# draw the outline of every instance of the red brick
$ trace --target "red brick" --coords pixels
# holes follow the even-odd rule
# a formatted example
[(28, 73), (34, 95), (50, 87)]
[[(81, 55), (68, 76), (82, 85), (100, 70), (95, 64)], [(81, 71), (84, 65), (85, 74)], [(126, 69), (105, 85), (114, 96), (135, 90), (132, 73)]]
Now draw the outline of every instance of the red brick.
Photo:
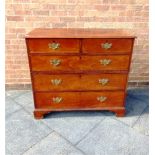
[(123, 4), (135, 4), (136, 2), (136, 0), (120, 0), (120, 3)]
[[(29, 10), (15, 10), (15, 14), (18, 15), (31, 15), (33, 13)], [(18, 9), (19, 9), (19, 8), (18, 7)]]
[(75, 17), (60, 17), (60, 21), (65, 22), (74, 22), (75, 21)]
[(33, 11), (33, 14), (36, 15), (46, 15), (44, 16), (49, 15), (49, 11), (45, 11), (40, 10), (36, 11)]
[(95, 5), (95, 9), (99, 10), (100, 11), (105, 11), (109, 10), (110, 6), (108, 5)]
[[(80, 17), (84, 15), (84, 11), (72, 11), (74, 10), (65, 12), (66, 14), (66, 15), (71, 16), (75, 16)], [(59, 14), (60, 17), (62, 14)], [(65, 14), (62, 15), (64, 16)]]
[(25, 19), (23, 17), (19, 16), (7, 16), (7, 21), (23, 21)]
[(126, 10), (126, 5), (112, 5), (111, 8), (111, 10)]
[(13, 0), (13, 2), (18, 3), (18, 2), (21, 3), (28, 3), (32, 1), (30, 0)]
[(25, 28), (12, 28), (8, 29), (9, 31), (9, 33), (18, 33), (16, 32), (21, 33), (25, 33)]
[(59, 5), (58, 11), (59, 10), (63, 10), (67, 11), (72, 10), (77, 6), (73, 5)]
[[(47, 9), (50, 9), (55, 10), (57, 6), (54, 4), (42, 4), (42, 8), (46, 10)], [(50, 11), (51, 10), (49, 10), (49, 11)]]
[(57, 18), (63, 16), (67, 16), (67, 11), (58, 11), (50, 10), (50, 15), (53, 17), (57, 16)]
[(101, 2), (101, 0), (85, 0), (85, 3), (88, 4), (92, 5), (93, 4), (100, 4)]
[(63, 27), (61, 28), (67, 27), (67, 23), (61, 22), (63, 23), (52, 23), (52, 27), (55, 28), (60, 28)]
[[(102, 3), (106, 3), (106, 4), (110, 1), (108, 0), (102, 0)], [(117, 1), (118, 0), (116, 0), (116, 1)]]
[(96, 17), (79, 17), (78, 16), (77, 21), (81, 21), (92, 22), (96, 21)]

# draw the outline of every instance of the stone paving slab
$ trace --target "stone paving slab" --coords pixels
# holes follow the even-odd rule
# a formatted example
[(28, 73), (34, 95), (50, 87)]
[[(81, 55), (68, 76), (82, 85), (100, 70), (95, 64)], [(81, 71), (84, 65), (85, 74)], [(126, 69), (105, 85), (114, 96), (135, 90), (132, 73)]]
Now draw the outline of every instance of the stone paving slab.
[(126, 124), (130, 126), (133, 126), (134, 124), (137, 120), (144, 110), (148, 105), (147, 103), (137, 99), (133, 98), (132, 98), (129, 96), (127, 96), (126, 101), (126, 113), (125, 117), (114, 117), (114, 119), (116, 119), (120, 121), (125, 123)]
[(15, 98), (19, 96), (28, 92), (30, 92), (30, 90), (9, 90), (11, 91), (6, 91), (6, 96), (8, 97)]
[[(144, 111), (147, 106), (148, 108), (148, 103), (142, 101), (137, 99), (138, 98), (133, 98), (128, 95), (126, 99), (126, 113), (125, 117), (116, 117), (114, 113), (108, 111), (106, 112), (103, 111), (102, 113), (106, 115), (108, 117), (112, 117), (112, 118), (122, 122), (127, 125), (131, 127), (134, 125), (139, 118), (140, 116)], [(147, 114), (148, 116), (148, 113)]]
[(34, 104), (32, 91), (25, 91), (25, 92), (18, 96), (14, 98), (15, 101), (25, 109), (23, 110), (25, 110), (31, 115), (32, 115), (33, 118)]
[(128, 90), (128, 95), (129, 97), (134, 99), (134, 98), (142, 101), (146, 103), (147, 104), (149, 104), (149, 90), (147, 89), (130, 89), (132, 90)]
[(132, 94), (136, 96), (137, 95), (148, 95), (149, 91), (149, 88), (135, 88), (133, 89), (134, 88), (126, 90), (128, 91), (128, 94)]
[(43, 139), (33, 147), (28, 150), (28, 151), (23, 154), (24, 155), (83, 155), (83, 153), (79, 150), (77, 149), (64, 139), (58, 134), (56, 132), (52, 132), (52, 133)]
[(12, 116), (7, 119), (6, 122), (6, 154), (9, 155), (19, 155), (23, 153), (33, 145), (39, 141), (51, 132), (52, 130), (50, 129), (46, 126), (40, 121), (37, 121), (35, 120), (23, 110), (21, 110), (12, 114)]
[(18, 96), (19, 97), (14, 98), (15, 101), (22, 106), (27, 106), (25, 105), (30, 104), (34, 105), (32, 93), (33, 92), (29, 91), (25, 93)]
[(66, 138), (73, 144), (77, 143), (82, 138), (89, 133), (89, 131), (93, 129), (100, 121), (104, 119), (104, 115), (99, 112), (80, 112), (76, 111), (78, 112), (68, 112), (52, 113), (45, 119), (41, 120), (46, 124), (52, 129), (56, 131), (60, 134), (64, 136)]
[(147, 107), (137, 121), (133, 127), (134, 129), (138, 131), (138, 132), (148, 136), (149, 134), (149, 114), (148, 116), (149, 111), (149, 107)]
[(77, 145), (78, 148), (85, 152), (85, 154), (90, 155), (148, 155), (148, 137), (144, 135), (140, 134), (133, 129), (126, 126), (122, 123), (118, 121), (111, 118), (107, 118), (105, 119), (84, 139)]
[(33, 113), (34, 109), (34, 103), (29, 103), (25, 105), (22, 105), (25, 111), (26, 111), (30, 114), (33, 119), (34, 117)]
[(22, 107), (15, 102), (12, 98), (8, 97), (7, 97), (5, 101), (5, 110), (6, 116), (5, 114), (6, 118), (7, 119), (13, 112), (17, 111), (22, 108)]

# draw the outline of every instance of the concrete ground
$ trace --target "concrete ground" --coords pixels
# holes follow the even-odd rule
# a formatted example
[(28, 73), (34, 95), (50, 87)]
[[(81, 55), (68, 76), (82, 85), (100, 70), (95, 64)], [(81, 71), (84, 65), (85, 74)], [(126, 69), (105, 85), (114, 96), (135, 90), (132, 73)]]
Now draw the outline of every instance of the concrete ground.
[(143, 89), (129, 89), (127, 98), (126, 103), (127, 113), (126, 117), (121, 118), (117, 118), (112, 112), (101, 111), (97, 111), (63, 112), (54, 112), (47, 115), (44, 119), (40, 120), (35, 120), (32, 115), (33, 107), (33, 100), (31, 91), (6, 91), (6, 155), (148, 155), (149, 145), (149, 135), (148, 130), (149, 122), (149, 105), (148, 88)]

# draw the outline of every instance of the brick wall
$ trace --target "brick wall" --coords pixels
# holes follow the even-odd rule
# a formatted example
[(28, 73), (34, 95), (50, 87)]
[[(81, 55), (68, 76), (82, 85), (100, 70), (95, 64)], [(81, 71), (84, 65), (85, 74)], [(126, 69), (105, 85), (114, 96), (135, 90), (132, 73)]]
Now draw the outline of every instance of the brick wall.
[(50, 28), (54, 27), (89, 28), (126, 28), (133, 29), (138, 38), (137, 38), (135, 43), (133, 56), (130, 76), (129, 81), (132, 83), (144, 83), (148, 82), (148, 7), (148, 0), (6, 0), (6, 84), (10, 86), (12, 85), (23, 84), (23, 85), (30, 84), (30, 77), (25, 43), (24, 38), (25, 34), (30, 31), (34, 28), (41, 27)]

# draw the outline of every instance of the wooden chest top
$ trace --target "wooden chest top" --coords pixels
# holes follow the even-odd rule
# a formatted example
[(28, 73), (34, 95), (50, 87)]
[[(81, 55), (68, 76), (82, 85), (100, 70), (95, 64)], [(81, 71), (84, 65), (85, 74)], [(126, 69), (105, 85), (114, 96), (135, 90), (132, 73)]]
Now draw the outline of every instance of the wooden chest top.
[(86, 29), (80, 28), (54, 28), (52, 29), (48, 28), (44, 29), (39, 28), (32, 30), (30, 33), (26, 34), (25, 38), (135, 38), (134, 32), (130, 29), (96, 29), (84, 28)]

